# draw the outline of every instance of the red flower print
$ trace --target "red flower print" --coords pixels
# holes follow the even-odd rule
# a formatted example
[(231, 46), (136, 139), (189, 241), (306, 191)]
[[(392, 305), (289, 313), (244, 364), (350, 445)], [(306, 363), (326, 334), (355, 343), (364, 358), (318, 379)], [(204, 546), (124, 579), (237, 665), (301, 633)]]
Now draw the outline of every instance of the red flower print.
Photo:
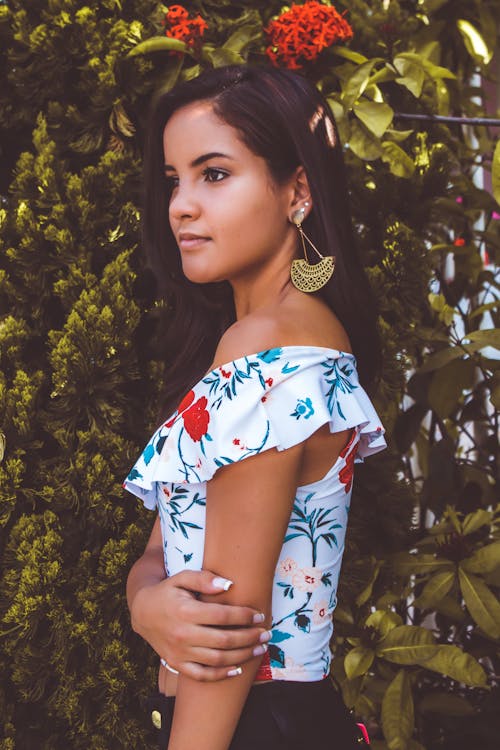
[[(193, 18), (189, 18), (189, 13), (187, 9), (180, 5), (173, 5), (168, 8), (168, 11), (164, 19), (161, 23), (165, 28), (165, 34), (167, 37), (177, 39), (185, 42), (188, 47), (199, 49), (201, 44), (201, 38), (208, 27), (207, 22), (199, 15)], [(182, 52), (171, 52), (172, 56), (182, 56)]]
[(206, 409), (207, 401), (206, 397), (203, 396), (186, 410), (182, 414), (186, 430), (190, 436), (195, 441), (200, 441), (203, 436), (207, 433), (210, 416)]
[(190, 390), (183, 398), (178, 406), (174, 416), (170, 420), (166, 422), (164, 426), (168, 428), (172, 427), (172, 426), (179, 415), (191, 405), (194, 400), (195, 394), (193, 390)]
[(265, 383), (270, 387), (272, 386), (273, 382), (273, 378), (270, 377), (265, 380)]
[(354, 461), (359, 445), (358, 443), (356, 446), (347, 457), (345, 465), (339, 472), (339, 478), (342, 483), (346, 485), (345, 489), (346, 494), (350, 491), (352, 483), (354, 470)]
[(221, 366), (220, 370), (222, 374), (225, 378), (229, 378), (231, 377), (231, 373), (232, 372), (224, 370)]
[(339, 41), (350, 39), (353, 35), (352, 28), (342, 15), (333, 7), (314, 0), (309, 0), (302, 5), (293, 4), (290, 8), (272, 20), (264, 30), (268, 37), (270, 44), (266, 49), (266, 53), (273, 64), (277, 67), (281, 64), (290, 69), (299, 69), (303, 67), (302, 63), (306, 61), (314, 61), (322, 50)]
[(234, 438), (232, 442), (233, 442), (233, 444), (237, 446), (240, 445), (240, 439), (236, 438)]

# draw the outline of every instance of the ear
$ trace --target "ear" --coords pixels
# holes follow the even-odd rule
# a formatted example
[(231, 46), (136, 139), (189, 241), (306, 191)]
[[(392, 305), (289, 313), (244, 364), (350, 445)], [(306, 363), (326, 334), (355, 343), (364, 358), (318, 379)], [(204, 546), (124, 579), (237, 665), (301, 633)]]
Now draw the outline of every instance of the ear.
[[(292, 211), (302, 207), (306, 208), (306, 218), (312, 209), (312, 200), (308, 180), (304, 169), (301, 164), (296, 170), (291, 185), (291, 194), (290, 211)], [(304, 207), (306, 200), (309, 204), (309, 206)]]

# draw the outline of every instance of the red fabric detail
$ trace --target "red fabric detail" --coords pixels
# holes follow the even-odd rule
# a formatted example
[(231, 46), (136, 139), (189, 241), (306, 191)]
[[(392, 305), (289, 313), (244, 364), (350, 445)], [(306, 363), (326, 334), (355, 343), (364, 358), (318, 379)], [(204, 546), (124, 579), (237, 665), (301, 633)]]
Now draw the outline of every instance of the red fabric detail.
[[(359, 442), (354, 449), (347, 455), (345, 465), (339, 472), (339, 478), (342, 483), (345, 484), (345, 492), (347, 493), (350, 491), (353, 479), (354, 467), (354, 460), (359, 446)], [(356, 429), (354, 429), (347, 444), (340, 453), (340, 457), (345, 457), (356, 435)]]
[(262, 660), (255, 678), (255, 681), (261, 682), (262, 681), (268, 681), (273, 679), (270, 664), (270, 660), (269, 653), (270, 652), (266, 651), (262, 658)]
[(190, 436), (195, 441), (200, 441), (203, 436), (207, 433), (210, 419), (209, 413), (206, 409), (207, 403), (207, 398), (203, 396), (185, 411), (182, 415), (186, 430)]

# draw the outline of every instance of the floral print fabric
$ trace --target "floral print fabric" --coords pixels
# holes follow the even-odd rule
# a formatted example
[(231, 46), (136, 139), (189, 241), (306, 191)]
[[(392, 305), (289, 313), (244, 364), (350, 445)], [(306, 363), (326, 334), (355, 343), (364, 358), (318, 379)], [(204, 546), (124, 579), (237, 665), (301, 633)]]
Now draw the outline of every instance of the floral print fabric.
[(341, 564), (352, 489), (354, 464), (386, 447), (385, 431), (367, 394), (359, 383), (355, 355), (324, 347), (286, 346), (242, 357), (212, 370), (187, 393), (172, 416), (156, 430), (123, 483), (123, 487), (140, 498), (149, 509), (158, 509), (161, 525), (166, 573), (172, 575), (186, 568), (202, 569), (203, 558), (206, 494), (206, 483), (220, 467), (272, 448), (283, 450), (305, 440), (327, 422), (332, 433), (353, 427), (350, 439), (331, 468), (321, 480), (297, 488), (295, 501), (274, 578), (272, 608), (272, 637), (256, 679), (315, 681), (324, 678), (329, 672), (331, 658), (329, 644), (333, 629), (332, 619)]

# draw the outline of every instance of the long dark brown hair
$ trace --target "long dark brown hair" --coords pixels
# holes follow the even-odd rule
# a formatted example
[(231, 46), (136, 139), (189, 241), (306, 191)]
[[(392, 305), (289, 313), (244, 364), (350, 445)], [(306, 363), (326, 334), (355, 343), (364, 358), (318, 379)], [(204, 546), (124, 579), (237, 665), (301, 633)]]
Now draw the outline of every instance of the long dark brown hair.
[(158, 422), (171, 415), (181, 398), (209, 369), (218, 343), (223, 333), (236, 319), (230, 282), (196, 285), (183, 275), (179, 249), (169, 224), (168, 209), (171, 189), (164, 176), (163, 132), (168, 119), (179, 107), (201, 100), (210, 100), (215, 115), (235, 129), (248, 149), (266, 160), (271, 177), (278, 187), (288, 181), (299, 164), (305, 168), (314, 208), (303, 223), (304, 231), (323, 254), (336, 256), (335, 272), (327, 285), (317, 292), (343, 324), (351, 341), (361, 383), (370, 393), (379, 377), (381, 362), (381, 344), (376, 325), (377, 308), (355, 241), (349, 206), (348, 189), (342, 149), (329, 105), (319, 90), (301, 74), (268, 66), (231, 65), (205, 71), (195, 78), (181, 83), (153, 100), (147, 125), (143, 169), (144, 191), (142, 237), (148, 265), (156, 278), (159, 316), (158, 340), (165, 366), (164, 391), (158, 413)]

